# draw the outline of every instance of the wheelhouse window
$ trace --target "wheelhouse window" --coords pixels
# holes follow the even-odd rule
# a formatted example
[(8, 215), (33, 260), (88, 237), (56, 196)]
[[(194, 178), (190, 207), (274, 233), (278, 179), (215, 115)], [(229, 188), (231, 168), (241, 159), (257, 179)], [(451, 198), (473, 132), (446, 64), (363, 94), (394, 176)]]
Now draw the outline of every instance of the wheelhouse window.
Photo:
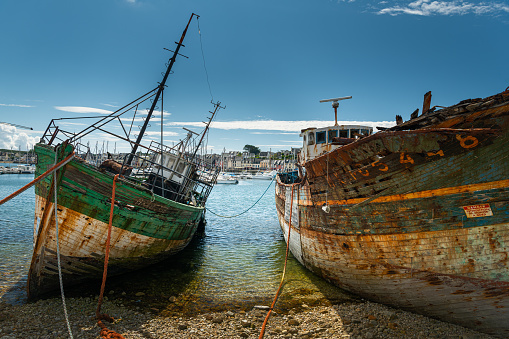
[(331, 143), (333, 138), (336, 137), (337, 137), (338, 131), (336, 130), (329, 130), (328, 133), (328, 142)]
[(319, 144), (326, 143), (326, 132), (324, 131), (320, 132), (316, 132), (316, 143)]
[(315, 136), (313, 132), (312, 132), (308, 134), (308, 145), (314, 145), (315, 143)]
[(351, 129), (350, 132), (350, 137), (353, 138), (358, 137), (360, 133), (360, 130), (358, 129)]
[(340, 130), (339, 133), (339, 137), (344, 138), (348, 138), (348, 130)]
[(361, 129), (361, 134), (366, 136), (370, 135), (370, 130), (368, 129)]

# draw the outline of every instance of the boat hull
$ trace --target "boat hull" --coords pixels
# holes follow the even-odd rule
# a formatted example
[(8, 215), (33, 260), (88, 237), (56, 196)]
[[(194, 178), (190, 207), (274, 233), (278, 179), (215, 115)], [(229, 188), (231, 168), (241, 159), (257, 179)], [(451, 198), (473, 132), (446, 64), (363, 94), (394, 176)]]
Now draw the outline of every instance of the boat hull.
[(279, 221), (287, 242), (291, 214), (290, 250), (305, 267), (335, 284), (368, 299), (408, 310), (502, 337), (509, 337), (509, 198), (509, 147), (508, 120), (509, 105), (505, 104), (453, 121), (446, 121), (432, 129), (379, 133), (342, 147), (305, 163), (306, 177), (302, 183), (293, 187), (293, 203), (291, 199), (292, 185), (283, 183), (278, 176), (276, 188), (276, 204)]
[[(152, 194), (146, 189), (129, 181), (120, 179), (117, 183), (113, 216), (108, 274), (115, 275), (138, 269), (164, 259), (184, 248), (191, 240), (203, 215), (203, 208), (181, 204)], [(106, 240), (110, 215), (113, 175), (109, 173), (99, 171), (80, 160), (74, 158), (57, 175), (58, 184), (57, 205), (58, 235), (60, 258), (64, 285), (76, 284), (91, 279), (101, 278), (103, 274)], [(53, 183), (50, 175), (35, 186), (36, 200), (34, 227), (34, 250), (28, 280), (28, 291), (29, 299), (59, 288), (58, 272), (56, 231)], [(35, 148), (38, 158), (36, 177), (54, 164), (54, 148), (39, 144)], [(70, 152), (69, 148), (60, 158)]]

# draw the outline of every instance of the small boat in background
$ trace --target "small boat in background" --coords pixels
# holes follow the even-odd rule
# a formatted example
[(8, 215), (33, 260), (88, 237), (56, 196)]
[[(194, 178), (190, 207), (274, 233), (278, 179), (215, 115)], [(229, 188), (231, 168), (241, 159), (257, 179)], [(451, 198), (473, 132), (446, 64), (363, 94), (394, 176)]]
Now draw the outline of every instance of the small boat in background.
[(218, 176), (217, 177), (216, 184), (238, 184), (239, 182), (236, 176), (233, 174), (232, 173), (220, 172)]
[(310, 128), (302, 130), (303, 146), (300, 156), (299, 172), (278, 174), (276, 189), (276, 205), (279, 222), (292, 253), (306, 268), (344, 289), (371, 300), (436, 318), (504, 338), (509, 338), (509, 88), (503, 92), (483, 99), (468, 99), (450, 107), (430, 106), (431, 92), (425, 94), (422, 115), (416, 110), (406, 123), (397, 115), (397, 125), (374, 134), (370, 126), (337, 126), (338, 101), (352, 97), (331, 99), (336, 115), (336, 123), (326, 128)]
[(252, 176), (252, 179), (261, 180), (273, 180), (275, 177), (277, 173), (276, 169), (271, 171), (261, 171)]
[(22, 165), (18, 165), (14, 168), (21, 174), (34, 174), (36, 169), (35, 165), (23, 164)]
[(239, 179), (245, 179), (243, 180), (253, 179), (253, 175), (247, 171), (245, 171), (240, 174), (239, 175)]

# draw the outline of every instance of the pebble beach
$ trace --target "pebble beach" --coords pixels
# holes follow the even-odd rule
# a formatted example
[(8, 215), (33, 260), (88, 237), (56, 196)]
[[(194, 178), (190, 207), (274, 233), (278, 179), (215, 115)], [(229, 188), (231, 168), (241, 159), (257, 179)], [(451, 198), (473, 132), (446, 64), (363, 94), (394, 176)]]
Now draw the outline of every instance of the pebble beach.
[[(427, 338), (488, 339), (493, 337), (469, 329), (363, 300), (360, 300), (325, 306), (309, 306), (302, 304), (298, 308), (272, 313), (265, 330), (264, 338)], [(258, 338), (264, 320), (268, 311), (261, 306), (256, 306), (249, 310), (230, 310), (185, 316), (176, 314), (166, 315), (163, 310), (128, 306), (111, 297), (103, 302), (101, 312), (106, 313), (116, 319), (114, 323), (105, 323), (108, 328), (128, 338)], [(60, 296), (21, 305), (0, 304), (0, 339), (29, 338), (69, 338), (66, 322)], [(99, 338), (100, 330), (95, 321), (95, 310), (97, 306), (97, 297), (66, 298), (69, 322), (74, 338)]]

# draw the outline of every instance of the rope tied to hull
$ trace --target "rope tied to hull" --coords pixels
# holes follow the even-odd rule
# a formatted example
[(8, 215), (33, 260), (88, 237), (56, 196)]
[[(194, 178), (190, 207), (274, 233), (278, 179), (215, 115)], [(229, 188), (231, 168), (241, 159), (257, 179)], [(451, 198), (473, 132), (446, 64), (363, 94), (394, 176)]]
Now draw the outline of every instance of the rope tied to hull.
[[(59, 237), (58, 212), (58, 203), (57, 199), (58, 195), (58, 180), (57, 176), (58, 172), (57, 164), (59, 144), (55, 150), (55, 163), (53, 172), (54, 194), (54, 204), (55, 226), (56, 239), (57, 255), (57, 262), (59, 281), (63, 309), (67, 327), (70, 338), (73, 339), (73, 335), (68, 315), (65, 297), (64, 290), (62, 273), (61, 264), (60, 254)], [(73, 153), (70, 155), (74, 155), (74, 151)]]
[(271, 314), (279, 297), (280, 293), (285, 277), (286, 271), (289, 252), (290, 237), (292, 226), (293, 203), (294, 191), (294, 186), (300, 185), (300, 183), (292, 183), (291, 186), (291, 194), (290, 211), (288, 227), (287, 245), (286, 248), (285, 259), (283, 271), (280, 283), (278, 289), (271, 305), (262, 325), (261, 331), (259, 337), (261, 339), (264, 337), (265, 329)]
[(110, 214), (108, 227), (107, 238), (105, 247), (105, 255), (103, 275), (100, 292), (97, 309), (96, 310), (96, 317), (98, 326), (101, 328), (100, 334), (101, 338), (108, 339), (126, 339), (122, 335), (117, 333), (114, 331), (107, 328), (102, 321), (103, 320), (107, 321), (111, 323), (114, 322), (114, 318), (106, 314), (101, 314), (100, 312), (103, 300), (106, 279), (107, 275), (107, 271), (109, 259), (110, 247), (112, 223), (115, 201), (116, 183), (120, 174), (116, 174), (113, 180), (112, 187), (112, 192)]

